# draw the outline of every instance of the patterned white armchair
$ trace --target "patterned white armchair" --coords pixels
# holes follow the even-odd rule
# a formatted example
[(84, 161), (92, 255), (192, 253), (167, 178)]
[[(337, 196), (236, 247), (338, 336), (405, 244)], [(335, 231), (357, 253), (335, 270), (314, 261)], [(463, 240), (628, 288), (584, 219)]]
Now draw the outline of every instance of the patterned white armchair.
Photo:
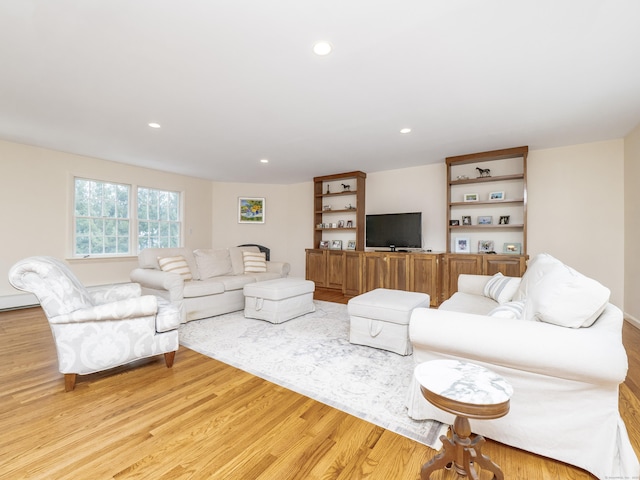
[(172, 367), (178, 345), (178, 328), (180, 324), (180, 315), (177, 309), (168, 302), (153, 295), (142, 295), (139, 284), (132, 283), (88, 290), (84, 287), (64, 263), (52, 257), (39, 256), (24, 259), (15, 264), (9, 271), (9, 281), (17, 289), (33, 293), (38, 299), (48, 319), (53, 335), (57, 351), (60, 372), (64, 374), (66, 392), (74, 389), (77, 375), (89, 374), (119, 366), (141, 358), (164, 354), (166, 366)]

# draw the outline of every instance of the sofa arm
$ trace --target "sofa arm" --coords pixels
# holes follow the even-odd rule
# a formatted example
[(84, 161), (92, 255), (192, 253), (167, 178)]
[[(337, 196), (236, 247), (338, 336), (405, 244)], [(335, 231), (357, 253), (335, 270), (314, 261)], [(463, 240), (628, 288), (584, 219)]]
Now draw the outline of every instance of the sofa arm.
[(74, 311), (68, 314), (57, 316), (50, 319), (51, 324), (63, 324), (89, 322), (121, 320), (136, 318), (155, 315), (158, 309), (157, 297), (151, 295), (144, 295), (146, 296), (137, 297), (95, 306)]
[(555, 377), (596, 384), (617, 385), (624, 381), (628, 367), (626, 353), (621, 340), (622, 313), (612, 305), (608, 305), (607, 309), (592, 327), (576, 329), (562, 327), (542, 322), (507, 319), (487, 316), (421, 308), (414, 310), (410, 322), (409, 333), (416, 361), (420, 362), (420, 351), (433, 353), (444, 358), (464, 359)]
[(458, 291), (464, 293), (473, 294), (482, 296), (484, 293), (484, 289), (487, 283), (493, 276), (487, 275), (460, 274), (458, 278)]
[(184, 279), (176, 273), (164, 272), (160, 270), (137, 268), (130, 273), (130, 280), (139, 284), (142, 288), (157, 291), (163, 291), (167, 293), (165, 297), (171, 302), (183, 300)]
[(290, 269), (290, 265), (288, 262), (266, 261), (267, 267), (267, 272), (279, 274), (281, 277), (286, 277), (289, 273)]
[(87, 289), (94, 305), (98, 305), (141, 296), (141, 286), (137, 283), (126, 283), (122, 284), (118, 284), (103, 286), (88, 287)]

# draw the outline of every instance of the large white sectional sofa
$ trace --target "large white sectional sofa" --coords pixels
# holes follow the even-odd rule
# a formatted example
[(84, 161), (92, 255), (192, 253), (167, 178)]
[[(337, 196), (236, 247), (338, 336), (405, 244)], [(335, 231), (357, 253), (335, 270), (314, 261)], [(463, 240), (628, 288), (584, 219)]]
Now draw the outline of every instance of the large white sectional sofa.
[[(260, 255), (260, 249), (255, 246), (244, 246), (225, 249), (198, 249), (194, 251), (187, 248), (146, 248), (139, 253), (139, 267), (133, 270), (130, 275), (131, 281), (140, 284), (143, 294), (152, 294), (165, 298), (178, 307), (181, 313), (182, 322), (205, 318), (244, 309), (243, 287), (247, 284), (260, 281), (286, 277), (291, 269), (289, 263), (285, 262), (264, 261), (264, 268), (258, 268), (245, 262), (245, 251)], [(186, 262), (186, 266), (180, 270), (163, 271), (161, 267), (162, 259), (179, 259), (181, 256)]]
[[(625, 379), (628, 365), (622, 338), (623, 315), (619, 308), (609, 303), (609, 290), (597, 282), (582, 275), (551, 256), (543, 254), (532, 259), (522, 279), (473, 275), (460, 275), (457, 292), (437, 309), (414, 309), (410, 322), (409, 331), (416, 364), (437, 359), (453, 359), (467, 361), (489, 368), (507, 379), (514, 388), (510, 411), (505, 417), (493, 420), (471, 420), (473, 432), (515, 447), (583, 468), (601, 479), (624, 478), (639, 478), (640, 468), (618, 408), (619, 386)], [(432, 419), (451, 424), (453, 416), (433, 406), (423, 398), (418, 385), (415, 381), (407, 396), (408, 414), (415, 419)]]

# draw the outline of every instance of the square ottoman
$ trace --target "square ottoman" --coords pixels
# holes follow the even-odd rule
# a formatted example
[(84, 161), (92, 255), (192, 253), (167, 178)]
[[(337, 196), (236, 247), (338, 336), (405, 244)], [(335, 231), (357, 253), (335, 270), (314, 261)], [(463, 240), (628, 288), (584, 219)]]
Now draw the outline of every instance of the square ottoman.
[(350, 343), (368, 346), (387, 350), (402, 355), (408, 355), (412, 353), (412, 346), (409, 339), (409, 322), (413, 309), (420, 307), (429, 308), (430, 300), (429, 294), (379, 288), (355, 297), (348, 301), (348, 312), (350, 316)]
[(281, 278), (248, 284), (243, 287), (245, 299), (245, 306), (244, 313), (245, 317), (263, 320), (273, 323), (281, 323), (296, 317), (315, 311), (315, 306), (313, 302), (314, 282), (298, 278)]

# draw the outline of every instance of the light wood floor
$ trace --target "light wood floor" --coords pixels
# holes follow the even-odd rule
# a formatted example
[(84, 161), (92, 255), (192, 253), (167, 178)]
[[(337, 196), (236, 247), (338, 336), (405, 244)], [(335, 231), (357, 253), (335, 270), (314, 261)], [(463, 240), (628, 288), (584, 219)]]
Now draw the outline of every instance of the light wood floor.
[[(102, 373), (79, 378), (75, 391), (65, 394), (47, 321), (39, 308), (0, 313), (0, 349), (6, 353), (0, 373), (0, 479), (236, 479), (240, 480), (337, 479), (419, 480), (420, 466), (435, 454), (434, 450), (185, 348), (180, 348), (173, 369), (166, 369), (162, 356)], [(594, 479), (591, 475), (569, 466), (489, 441), (484, 451), (501, 466), (507, 479), (527, 480)], [(621, 411), (636, 451), (640, 453), (640, 348), (640, 331), (626, 324), (623, 335), (630, 362), (629, 376), (621, 388)], [(346, 299), (326, 291), (318, 291), (317, 298), (345, 303)], [(434, 474), (433, 480), (454, 479), (454, 473)]]

